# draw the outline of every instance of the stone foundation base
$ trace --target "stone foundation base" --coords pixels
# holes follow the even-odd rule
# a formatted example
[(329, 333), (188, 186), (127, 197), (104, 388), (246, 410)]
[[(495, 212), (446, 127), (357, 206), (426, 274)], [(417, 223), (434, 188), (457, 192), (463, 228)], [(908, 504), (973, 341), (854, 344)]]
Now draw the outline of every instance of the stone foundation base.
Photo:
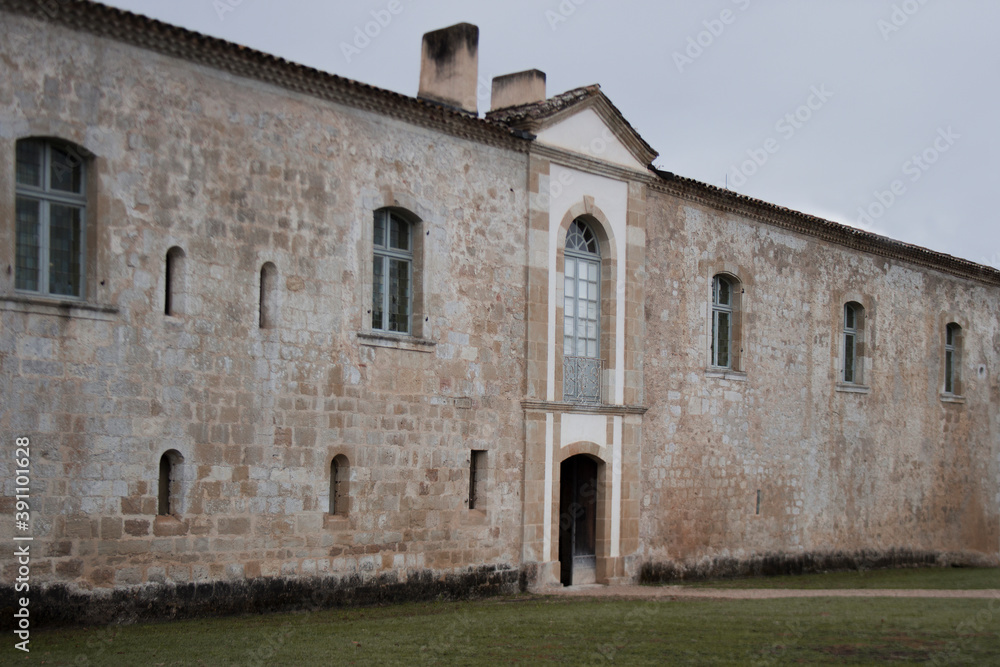
[(0, 587), (0, 628), (11, 629), (16, 599), (29, 596), (32, 628), (72, 625), (108, 625), (183, 618), (286, 611), (315, 610), (345, 606), (358, 606), (441, 599), (467, 599), (517, 593), (526, 590), (528, 582), (527, 572), (512, 566), (482, 566), (465, 572), (442, 574), (426, 571), (410, 573), (403, 580), (396, 572), (365, 578), (361, 576), (317, 578), (264, 578), (184, 584), (151, 584), (118, 589), (83, 590), (61, 584), (33, 588), (27, 593), (16, 593), (12, 585)]
[(997, 555), (967, 552), (955, 553), (894, 549), (886, 551), (866, 550), (854, 552), (779, 553), (758, 555), (743, 559), (728, 557), (707, 558), (691, 562), (644, 562), (640, 568), (639, 583), (653, 584), (714, 578), (726, 578), (816, 573), (824, 572), (912, 567), (994, 567), (1000, 564)]

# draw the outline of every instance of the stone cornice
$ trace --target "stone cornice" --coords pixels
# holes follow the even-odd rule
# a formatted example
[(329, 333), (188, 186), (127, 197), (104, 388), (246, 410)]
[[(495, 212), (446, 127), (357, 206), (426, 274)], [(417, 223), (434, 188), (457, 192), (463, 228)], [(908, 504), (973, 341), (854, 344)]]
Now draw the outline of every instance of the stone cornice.
[(575, 106), (568, 107), (542, 120), (528, 122), (522, 125), (513, 125), (537, 135), (540, 131), (557, 124), (566, 118), (576, 114), (585, 109), (592, 108), (614, 133), (615, 137), (624, 144), (627, 149), (639, 163), (649, 165), (659, 155), (647, 145), (602, 92), (592, 97), (581, 102)]
[(656, 180), (647, 173), (592, 158), (585, 155), (534, 141), (530, 146), (531, 155), (542, 158), (561, 165), (574, 168), (581, 171), (595, 174), (618, 180), (643, 182), (652, 183)]
[(592, 404), (582, 404), (576, 403), (523, 399), (521, 403), (523, 409), (527, 412), (573, 413), (599, 415), (615, 415), (619, 416), (630, 415), (644, 415), (648, 410), (648, 406), (626, 405)]
[(291, 62), (262, 52), (87, 0), (60, 1), (24, 0), (0, 0), (0, 11), (11, 12), (81, 31), (219, 70), (237, 76), (262, 82), (320, 99), (394, 118), (476, 142), (526, 153), (529, 137), (518, 130), (439, 105), (382, 89)]
[(690, 179), (663, 172), (657, 172), (657, 177), (652, 178), (647, 183), (651, 189), (780, 228), (877, 256), (916, 265), (922, 268), (935, 270), (993, 286), (1000, 286), (1000, 271), (966, 260), (910, 244), (782, 207)]

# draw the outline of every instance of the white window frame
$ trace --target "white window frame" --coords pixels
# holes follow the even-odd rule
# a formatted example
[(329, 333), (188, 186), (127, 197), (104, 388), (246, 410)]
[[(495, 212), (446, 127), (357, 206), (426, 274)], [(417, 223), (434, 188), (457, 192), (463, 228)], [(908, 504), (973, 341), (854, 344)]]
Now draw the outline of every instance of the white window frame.
[[(567, 234), (567, 242), (564, 248), (563, 277), (564, 281), (563, 328), (563, 399), (572, 402), (597, 403), (602, 402), (603, 363), (601, 353), (601, 285), (603, 268), (599, 242), (592, 226), (584, 220), (578, 219), (573, 221)], [(593, 323), (596, 328), (595, 335), (584, 338), (585, 344), (593, 343), (595, 350), (593, 354), (586, 350), (580, 354), (579, 319), (579, 293), (581, 282), (593, 287), (593, 294), (588, 293), (585, 303), (594, 305), (596, 314)], [(590, 236), (595, 250), (582, 250), (568, 247), (577, 224)], [(597, 280), (580, 279), (580, 265), (587, 267), (595, 267)], [(580, 379), (589, 376), (596, 387), (594, 391), (582, 390)], [(572, 279), (573, 297), (567, 296), (565, 286)], [(571, 298), (574, 304), (572, 313), (567, 312), (567, 303)], [(576, 269), (573, 277), (569, 276), (570, 264)], [(574, 354), (565, 354), (568, 343)], [(571, 335), (566, 334), (567, 327), (572, 331)], [(569, 387), (576, 387), (576, 392), (571, 391)]]
[[(413, 223), (387, 209), (380, 209), (374, 212), (375, 217), (372, 224), (373, 234), (372, 299), (371, 327), (373, 331), (402, 335), (413, 335), (413, 312), (414, 290), (413, 276), (414, 256), (414, 242)], [(392, 260), (405, 262), (407, 275), (405, 328), (391, 329), (389, 323), (390, 290), (388, 285), (390, 264)], [(394, 218), (406, 227), (408, 252), (389, 246), (391, 222)], [(381, 263), (383, 286), (381, 296), (381, 304), (377, 304), (375, 270)], [(374, 238), (374, 232), (379, 216), (384, 217), (384, 235), (382, 239)], [(381, 305), (382, 322), (380, 326), (375, 325), (377, 305)]]
[[(733, 322), (735, 315), (735, 310), (733, 306), (734, 292), (738, 283), (724, 275), (718, 274), (713, 277), (712, 288), (712, 306), (710, 366), (714, 368), (733, 369)], [(719, 363), (720, 352), (718, 331), (720, 330), (719, 319), (721, 314), (728, 314), (728, 321), (726, 333), (729, 347), (724, 365)], [(722, 304), (719, 299), (719, 289), (721, 281), (725, 281), (729, 288), (729, 304)]]
[[(841, 380), (847, 384), (861, 384), (858, 371), (858, 360), (857, 349), (862, 330), (859, 326), (859, 319), (864, 317), (863, 307), (859, 307), (852, 302), (844, 303), (843, 315), (842, 348)], [(848, 312), (849, 308), (853, 316), (853, 324), (848, 324)], [(850, 359), (848, 355), (848, 349), (850, 349)]]
[(944, 394), (957, 395), (960, 393), (955, 391), (961, 382), (960, 365), (960, 358), (962, 327), (954, 322), (950, 322), (946, 326), (944, 351), (945, 357), (945, 373)]

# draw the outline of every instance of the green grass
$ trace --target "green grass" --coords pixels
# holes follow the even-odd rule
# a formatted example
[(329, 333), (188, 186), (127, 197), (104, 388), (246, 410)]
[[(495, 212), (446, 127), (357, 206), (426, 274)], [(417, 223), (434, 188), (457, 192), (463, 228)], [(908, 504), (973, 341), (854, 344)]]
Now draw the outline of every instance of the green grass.
[(738, 579), (716, 580), (684, 583), (689, 586), (709, 588), (763, 588), (798, 589), (1000, 589), (1000, 568), (915, 568), (904, 569), (877, 570)]
[[(25, 665), (244, 665), (352, 664), (360, 665), (481, 664), (728, 664), (920, 664), (994, 664), (1000, 654), (1000, 600), (950, 599), (834, 599), (638, 601), (524, 597), (473, 602), (410, 604), (390, 607), (200, 620), (111, 628), (35, 631)], [(5, 649), (5, 664), (18, 664), (8, 658), (16, 651)]]

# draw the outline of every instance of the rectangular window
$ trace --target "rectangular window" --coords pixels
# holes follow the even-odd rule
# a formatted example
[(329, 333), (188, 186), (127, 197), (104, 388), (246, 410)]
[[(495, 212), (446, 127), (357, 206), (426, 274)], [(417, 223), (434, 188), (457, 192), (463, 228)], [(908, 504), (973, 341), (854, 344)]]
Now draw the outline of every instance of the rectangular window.
[(412, 306), (412, 268), (413, 262), (411, 225), (397, 216), (384, 210), (375, 211), (373, 245), (372, 329), (397, 333), (411, 333), (410, 322)]
[(853, 383), (855, 379), (855, 352), (856, 348), (855, 343), (855, 335), (851, 333), (845, 333), (845, 345), (844, 382)]
[(961, 327), (957, 324), (953, 323), (949, 323), (946, 328), (946, 337), (944, 349), (945, 365), (945, 375), (944, 392), (950, 394), (956, 394), (960, 393), (960, 388), (959, 367), (960, 363), (959, 358)]
[(843, 356), (842, 379), (843, 383), (859, 384), (863, 382), (862, 374), (863, 364), (858, 356), (858, 346), (863, 341), (864, 311), (862, 306), (855, 302), (844, 304), (843, 335)]
[(738, 310), (734, 296), (735, 291), (740, 285), (721, 275), (713, 277), (712, 286), (711, 324), (712, 332), (710, 352), (711, 356), (710, 365), (719, 368), (739, 368), (738, 359), (734, 359), (732, 347), (734, 326), (737, 322)]
[(485, 484), (486, 480), (487, 460), (487, 450), (472, 450), (470, 458), (469, 491), (469, 498), (468, 503), (469, 509), (485, 509), (486, 505)]
[(20, 140), (16, 148), (16, 170), (15, 289), (71, 297), (83, 297), (85, 222), (86, 218), (85, 165), (83, 157), (71, 146), (38, 140)]
[(946, 373), (945, 378), (945, 393), (954, 393), (953, 372), (953, 359), (954, 351), (950, 349), (946, 349), (945, 354)]
[(731, 365), (729, 360), (731, 326), (730, 313), (723, 311), (715, 311), (713, 318), (713, 339), (715, 343), (715, 347), (713, 357), (713, 365), (719, 367), (727, 368)]
[(39, 256), (41, 244), (40, 225), (40, 202), (19, 196), (16, 202), (17, 229), (16, 270), (15, 283), (16, 289), (31, 291), (39, 291)]

